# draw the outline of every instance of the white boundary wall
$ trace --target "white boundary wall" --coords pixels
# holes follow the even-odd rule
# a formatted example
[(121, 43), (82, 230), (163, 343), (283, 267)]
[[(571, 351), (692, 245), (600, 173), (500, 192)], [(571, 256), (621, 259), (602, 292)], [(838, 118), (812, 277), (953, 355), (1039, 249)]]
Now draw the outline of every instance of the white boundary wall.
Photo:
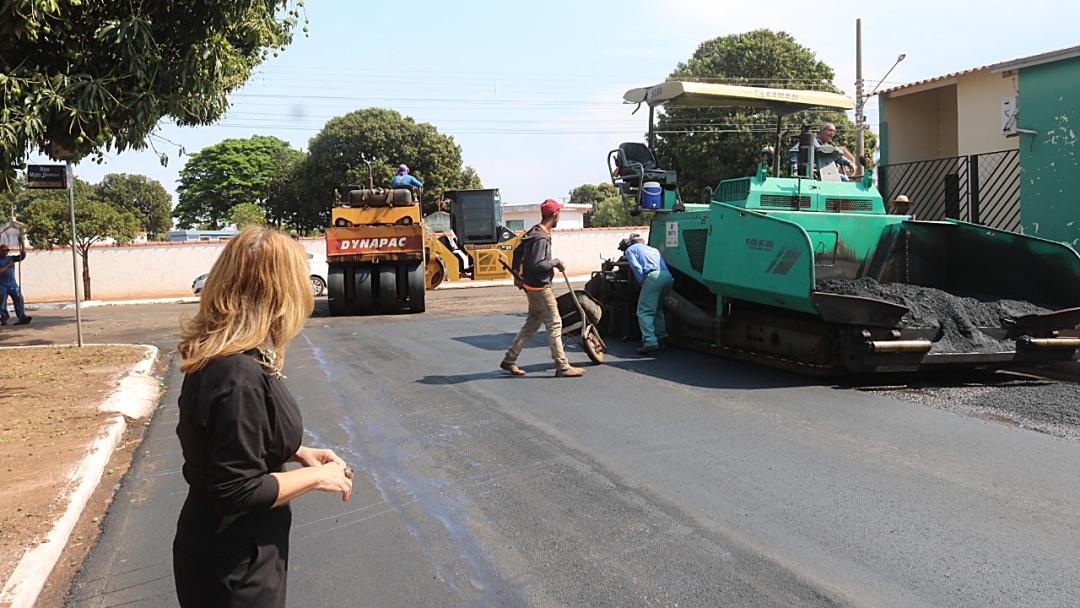
[[(88, 258), (93, 300), (142, 299), (192, 295), (191, 285), (196, 276), (209, 271), (225, 243), (160, 243), (125, 246), (100, 246), (91, 248)], [(26, 260), (16, 266), (16, 275), (27, 303), (74, 301), (73, 273), (71, 249), (50, 250), (28, 250)], [(616, 258), (619, 254), (617, 247), (620, 240), (636, 230), (648, 239), (648, 227), (634, 228), (602, 228), (555, 230), (553, 237), (553, 255), (563, 261), (569, 275), (583, 275), (600, 268), (601, 257)], [(310, 251), (325, 254), (325, 241), (321, 238), (301, 239), (304, 247)], [(77, 266), (81, 298), (82, 260), (79, 256)]]

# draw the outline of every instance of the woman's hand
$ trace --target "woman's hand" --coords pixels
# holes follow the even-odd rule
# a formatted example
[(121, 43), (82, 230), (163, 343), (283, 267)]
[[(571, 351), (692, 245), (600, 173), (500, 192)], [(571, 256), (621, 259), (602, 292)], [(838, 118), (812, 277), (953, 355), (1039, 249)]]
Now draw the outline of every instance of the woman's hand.
[[(277, 507), (311, 491), (340, 492), (345, 503), (350, 499), (352, 491), (352, 470), (329, 450), (314, 450), (302, 455), (303, 448), (294, 455), (293, 461), (312, 463), (306, 464), (303, 468), (269, 474), (277, 479), (279, 486), (278, 497), (273, 506)], [(324, 463), (318, 461), (319, 456), (312, 455), (321, 453), (329, 460)]]
[(327, 464), (331, 462), (337, 462), (343, 466), (347, 466), (344, 460), (339, 457), (332, 450), (323, 448), (309, 448), (301, 445), (291, 460), (299, 463), (305, 467)]
[(332, 450), (323, 448), (309, 448), (302, 445), (289, 461), (301, 464), (305, 468), (282, 473), (271, 473), (279, 480), (279, 496), (274, 506), (278, 506), (310, 491), (341, 492), (344, 503), (350, 499), (352, 490), (352, 469), (338, 456)]
[(315, 490), (326, 492), (341, 492), (343, 501), (347, 503), (351, 496), (352, 488), (352, 471), (344, 462), (339, 460), (332, 461), (312, 467), (319, 473), (318, 480)]

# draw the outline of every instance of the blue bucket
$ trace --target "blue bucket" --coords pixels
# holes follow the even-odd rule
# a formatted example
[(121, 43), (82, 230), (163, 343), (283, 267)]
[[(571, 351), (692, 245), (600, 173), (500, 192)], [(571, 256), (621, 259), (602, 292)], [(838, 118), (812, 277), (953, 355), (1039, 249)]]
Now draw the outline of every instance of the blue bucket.
[(642, 208), (649, 210), (656, 210), (661, 208), (661, 188), (659, 182), (645, 182), (642, 186)]

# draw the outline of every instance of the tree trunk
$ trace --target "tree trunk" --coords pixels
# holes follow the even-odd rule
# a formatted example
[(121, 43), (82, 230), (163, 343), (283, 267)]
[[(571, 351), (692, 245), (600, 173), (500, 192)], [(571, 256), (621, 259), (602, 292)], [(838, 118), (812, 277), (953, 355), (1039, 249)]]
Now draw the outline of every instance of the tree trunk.
[(91, 281), (88, 263), (88, 256), (89, 246), (85, 247), (80, 247), (82, 260), (82, 267), (83, 293), (84, 300), (91, 300)]

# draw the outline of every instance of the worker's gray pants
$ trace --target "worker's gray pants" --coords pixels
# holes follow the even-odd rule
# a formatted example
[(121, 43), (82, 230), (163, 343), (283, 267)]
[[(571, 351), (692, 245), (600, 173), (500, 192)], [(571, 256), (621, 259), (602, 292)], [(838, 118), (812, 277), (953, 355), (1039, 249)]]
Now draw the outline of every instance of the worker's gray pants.
[(504, 363), (515, 364), (525, 346), (542, 325), (545, 327), (551, 356), (555, 363), (557, 370), (567, 370), (570, 366), (563, 350), (562, 337), (562, 321), (559, 313), (555, 296), (551, 287), (547, 287), (542, 290), (526, 290), (528, 301), (528, 313), (525, 323), (512, 342), (503, 359)]

